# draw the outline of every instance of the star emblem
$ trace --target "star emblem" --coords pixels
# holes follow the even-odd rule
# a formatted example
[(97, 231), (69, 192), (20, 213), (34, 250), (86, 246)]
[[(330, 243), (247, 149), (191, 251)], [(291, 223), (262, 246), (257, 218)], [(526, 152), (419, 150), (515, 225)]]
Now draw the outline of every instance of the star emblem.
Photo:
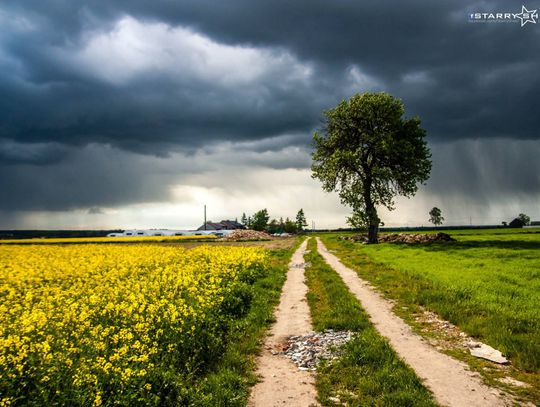
[(525, 6), (522, 5), (522, 8), (521, 13), (516, 14), (515, 17), (521, 20), (521, 27), (523, 27), (526, 23), (530, 22), (534, 24), (536, 24), (538, 19), (538, 15), (537, 10), (527, 10)]

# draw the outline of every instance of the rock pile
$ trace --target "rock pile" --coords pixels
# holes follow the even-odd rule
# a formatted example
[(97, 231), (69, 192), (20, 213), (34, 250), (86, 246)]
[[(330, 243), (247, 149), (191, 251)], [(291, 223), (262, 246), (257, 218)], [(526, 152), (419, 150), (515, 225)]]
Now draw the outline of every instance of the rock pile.
[(282, 353), (293, 361), (298, 366), (300, 370), (315, 370), (320, 361), (325, 360), (330, 360), (334, 359), (340, 355), (340, 347), (345, 344), (353, 338), (354, 333), (349, 331), (335, 331), (330, 329), (323, 332), (314, 332), (301, 336), (292, 336), (288, 338), (287, 345)]
[(445, 233), (440, 232), (435, 234), (407, 234), (403, 233), (397, 234), (388, 234), (381, 236), (380, 241), (383, 242), (392, 242), (407, 243), (411, 244), (418, 243), (446, 242), (455, 241), (451, 236)]
[(231, 234), (223, 238), (222, 240), (267, 240), (272, 239), (272, 236), (265, 232), (252, 230), (245, 230), (237, 229), (239, 230), (234, 230)]
[[(381, 243), (389, 242), (394, 243), (420, 244), (438, 242), (447, 242), (456, 241), (451, 236), (445, 233), (440, 232), (435, 234), (412, 234), (408, 233), (390, 234), (383, 234), (379, 236), (378, 241)], [(344, 236), (339, 237), (344, 240), (348, 240), (356, 242), (367, 242), (367, 234), (360, 234), (362, 235)]]
[(357, 235), (340, 235), (338, 238), (341, 240), (346, 240), (354, 242), (359, 242), (363, 243), (368, 241), (368, 235), (366, 234), (359, 234)]

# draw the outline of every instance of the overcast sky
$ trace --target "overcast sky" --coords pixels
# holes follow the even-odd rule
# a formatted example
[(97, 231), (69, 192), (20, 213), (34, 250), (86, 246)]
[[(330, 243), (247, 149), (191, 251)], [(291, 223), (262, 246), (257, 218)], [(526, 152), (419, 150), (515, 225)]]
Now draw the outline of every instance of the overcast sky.
[[(397, 210), (382, 216), (387, 225), (426, 225), (430, 207), (440, 207), (449, 224), (499, 224), (523, 212), (540, 221), (540, 24), (511, 22), (470, 22), (471, 12), (521, 12), (521, 2), (420, 1), (396, 2), (381, 1), (253, 0), (229, 1), (63, 0), (2, 1), (0, 13), (0, 228), (105, 228), (154, 227), (189, 228), (201, 225), (203, 203), (207, 205), (210, 220), (233, 219), (266, 207), (272, 217), (294, 216), (300, 207), (317, 227), (344, 227), (349, 208), (343, 207), (335, 194), (324, 193), (309, 172), (312, 133), (322, 126), (322, 112), (358, 92), (385, 91), (403, 100), (407, 116), (420, 116), (433, 154), (432, 176), (413, 199), (398, 200)], [(540, 0), (523, 3), (528, 10), (540, 9)]]

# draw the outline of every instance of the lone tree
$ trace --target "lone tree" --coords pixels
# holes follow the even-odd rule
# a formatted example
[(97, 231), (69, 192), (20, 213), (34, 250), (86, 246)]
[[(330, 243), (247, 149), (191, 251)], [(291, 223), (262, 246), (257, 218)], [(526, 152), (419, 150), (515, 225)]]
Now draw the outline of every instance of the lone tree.
[(381, 221), (377, 213), (377, 206), (381, 205), (390, 210), (394, 210), (394, 197), (398, 195), (410, 197), (416, 193), (418, 184), (426, 181), (429, 177), (431, 166), (431, 154), (425, 140), (425, 132), (420, 126), (419, 118), (403, 119), (404, 107), (401, 101), (385, 93), (366, 93), (353, 95), (348, 101), (344, 100), (335, 108), (325, 112), (326, 120), (323, 132), (314, 134), (314, 144), (315, 150), (312, 155), (312, 177), (321, 180), (324, 191), (338, 191), (342, 203), (352, 207), (353, 213), (348, 222), (360, 223), (368, 229), (368, 243), (378, 243), (378, 229)]
[(303, 209), (301, 208), (298, 212), (296, 216), (296, 224), (297, 230), (298, 232), (302, 232), (304, 227), (308, 226), (307, 225), (307, 223), (305, 215)]
[(433, 223), (436, 226), (442, 225), (444, 218), (442, 215), (442, 211), (438, 208), (437, 207), (433, 207), (429, 212), (430, 217), (429, 222)]

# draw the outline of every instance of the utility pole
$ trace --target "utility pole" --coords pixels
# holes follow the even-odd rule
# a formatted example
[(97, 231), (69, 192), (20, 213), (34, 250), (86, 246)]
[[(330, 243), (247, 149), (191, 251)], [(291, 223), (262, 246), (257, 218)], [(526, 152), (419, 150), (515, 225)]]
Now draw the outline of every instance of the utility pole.
[(315, 223), (313, 219), (312, 222), (312, 231), (315, 231)]
[(206, 212), (206, 205), (204, 205), (204, 230), (207, 230)]

